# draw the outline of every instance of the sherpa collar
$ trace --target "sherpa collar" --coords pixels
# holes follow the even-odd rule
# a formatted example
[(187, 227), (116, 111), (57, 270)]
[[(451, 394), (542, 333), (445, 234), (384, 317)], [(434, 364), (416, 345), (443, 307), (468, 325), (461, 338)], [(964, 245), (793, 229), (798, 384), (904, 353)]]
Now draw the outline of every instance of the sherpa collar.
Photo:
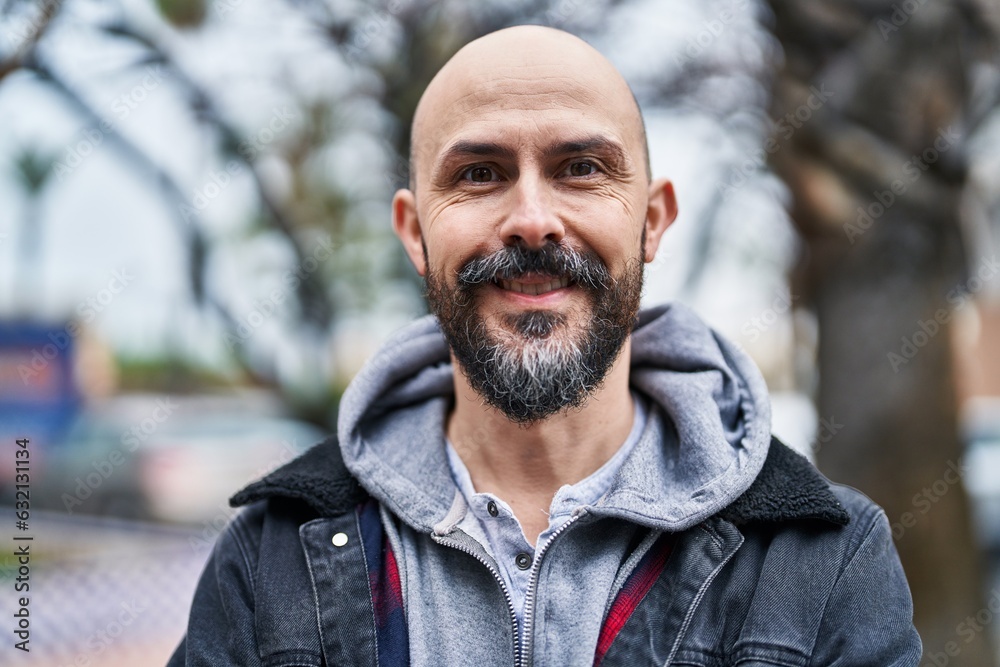
[[(764, 465), (749, 488), (717, 516), (738, 525), (760, 522), (781, 522), (797, 520), (817, 520), (840, 526), (848, 525), (850, 517), (830, 489), (828, 483), (807, 460), (773, 437)], [(366, 492), (346, 468), (336, 437), (330, 437), (301, 456), (235, 494), (229, 501), (232, 506), (237, 507), (261, 500), (280, 497), (301, 500), (321, 516), (336, 516), (351, 510), (367, 497)]]

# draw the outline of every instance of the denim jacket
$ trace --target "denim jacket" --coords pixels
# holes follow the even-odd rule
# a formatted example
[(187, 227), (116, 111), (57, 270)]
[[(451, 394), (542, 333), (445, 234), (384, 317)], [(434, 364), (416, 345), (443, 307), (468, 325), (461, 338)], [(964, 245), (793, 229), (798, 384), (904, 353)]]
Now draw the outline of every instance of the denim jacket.
[[(596, 664), (719, 667), (781, 666), (916, 667), (921, 657), (920, 641), (912, 625), (911, 599), (883, 511), (855, 490), (827, 483), (806, 460), (773, 440), (763, 469), (749, 489), (721, 513), (673, 536), (665, 564), (624, 619), (605, 619), (603, 626), (618, 630)], [(390, 667), (409, 663), (406, 655), (387, 655), (384, 619), (378, 608), (387, 596), (366, 559), (362, 509), (368, 496), (346, 469), (335, 441), (330, 440), (234, 496), (234, 505), (248, 505), (218, 540), (194, 597), (187, 634), (168, 665), (293, 667), (347, 665)], [(512, 647), (501, 646), (494, 665), (518, 663)], [(499, 600), (498, 586), (490, 592)]]
[(534, 553), (523, 620), (519, 621), (495, 560), (471, 522), (462, 522), (468, 510), (449, 470), (443, 433), (454, 385), (448, 347), (433, 317), (419, 320), (390, 340), (362, 369), (340, 401), (337, 436), (235, 495), (233, 504), (247, 507), (219, 539), (195, 596), (186, 639), (173, 658), (172, 665), (414, 665), (515, 665), (645, 665), (916, 666), (921, 645), (912, 625), (911, 599), (884, 513), (858, 492), (830, 484), (804, 459), (771, 438), (767, 387), (750, 358), (681, 305), (669, 305), (642, 312), (631, 337), (630, 386), (649, 400), (650, 412), (642, 434), (600, 499), (580, 503), (569, 522)]

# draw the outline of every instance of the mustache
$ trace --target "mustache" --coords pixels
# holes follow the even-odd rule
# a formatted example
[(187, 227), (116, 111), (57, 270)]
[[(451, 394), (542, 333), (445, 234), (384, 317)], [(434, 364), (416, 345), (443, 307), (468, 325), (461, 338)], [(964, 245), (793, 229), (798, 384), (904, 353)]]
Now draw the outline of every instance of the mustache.
[(572, 282), (594, 291), (610, 288), (612, 281), (610, 272), (594, 251), (580, 251), (560, 243), (549, 243), (536, 250), (520, 245), (507, 246), (490, 254), (470, 259), (458, 272), (457, 281), (459, 286), (468, 288), (500, 280), (516, 280), (529, 274), (558, 278), (567, 278)]

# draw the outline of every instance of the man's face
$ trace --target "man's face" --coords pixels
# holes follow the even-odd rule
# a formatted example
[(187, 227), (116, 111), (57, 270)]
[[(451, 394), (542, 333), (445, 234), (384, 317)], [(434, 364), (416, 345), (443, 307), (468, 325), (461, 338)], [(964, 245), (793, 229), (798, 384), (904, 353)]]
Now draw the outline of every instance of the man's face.
[(427, 279), (429, 301), (471, 386), (514, 421), (531, 423), (567, 407), (579, 405), (601, 381), (623, 347), (638, 311), (643, 261), (652, 257), (644, 245), (650, 187), (645, 169), (643, 137), (628, 89), (591, 80), (607, 72), (567, 72), (561, 59), (487, 58), (481, 67), (474, 56), (447, 73), (440, 93), (418, 112), (415, 152), (414, 224), (418, 225), (420, 256), (414, 257), (415, 243), (401, 232), (399, 198), (393, 203), (397, 229), (418, 269)]
[[(529, 424), (567, 408), (581, 405), (593, 389), (599, 386), (624, 345), (638, 310), (642, 284), (642, 262), (637, 256), (621, 277), (614, 278), (594, 252), (582, 252), (558, 243), (549, 243), (537, 250), (521, 245), (507, 246), (496, 252), (470, 259), (460, 270), (454, 285), (431, 266), (426, 276), (428, 301), (440, 322), (451, 349), (472, 387), (489, 403), (515, 422)], [(563, 291), (579, 291), (587, 296), (581, 307), (549, 308), (541, 302)], [(497, 299), (507, 299), (510, 291), (528, 300), (525, 306), (502, 310), (490, 305)]]

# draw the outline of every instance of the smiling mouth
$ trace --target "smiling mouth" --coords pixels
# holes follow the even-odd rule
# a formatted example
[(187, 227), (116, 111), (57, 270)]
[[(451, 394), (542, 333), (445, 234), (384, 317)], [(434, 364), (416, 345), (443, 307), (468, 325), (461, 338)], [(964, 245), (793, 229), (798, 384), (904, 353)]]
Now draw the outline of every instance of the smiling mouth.
[(560, 278), (550, 277), (549, 280), (540, 281), (536, 279), (529, 282), (514, 280), (508, 280), (498, 279), (493, 282), (503, 290), (521, 293), (528, 295), (537, 296), (569, 286), (573, 282), (567, 277)]

